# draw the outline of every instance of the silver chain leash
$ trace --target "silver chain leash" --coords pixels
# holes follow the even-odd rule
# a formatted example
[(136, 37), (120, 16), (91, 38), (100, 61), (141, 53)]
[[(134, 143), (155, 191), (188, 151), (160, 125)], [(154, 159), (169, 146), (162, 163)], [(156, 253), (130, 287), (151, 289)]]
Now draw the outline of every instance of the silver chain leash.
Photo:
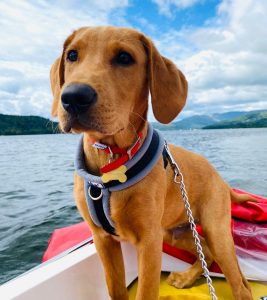
[[(206, 280), (212, 300), (218, 300), (218, 299), (215, 293), (215, 289), (214, 289), (208, 268), (202, 248), (198, 233), (196, 229), (196, 225), (194, 221), (194, 217), (193, 217), (187, 193), (184, 182), (184, 180), (183, 176), (179, 167), (173, 158), (168, 147), (167, 143), (165, 141), (165, 148), (169, 158), (171, 166), (174, 172), (174, 183), (179, 184), (184, 204), (189, 221), (197, 251), (199, 260), (200, 260), (203, 271), (203, 274), (206, 279)], [(177, 179), (179, 178), (180, 180)]]

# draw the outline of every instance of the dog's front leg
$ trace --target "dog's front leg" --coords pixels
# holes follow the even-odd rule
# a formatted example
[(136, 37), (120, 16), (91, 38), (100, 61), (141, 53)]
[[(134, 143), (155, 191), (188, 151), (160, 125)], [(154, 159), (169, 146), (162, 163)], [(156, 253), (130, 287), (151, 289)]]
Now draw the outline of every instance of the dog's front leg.
[(94, 242), (98, 253), (99, 254), (104, 268), (106, 280), (108, 286), (109, 294), (112, 300), (128, 300), (128, 293), (126, 288), (124, 264), (122, 254), (121, 247), (120, 243), (115, 240), (112, 236), (107, 234), (102, 228), (95, 226), (90, 217), (88, 209), (84, 192), (84, 183), (82, 178), (75, 174), (74, 181), (74, 187), (76, 204), (80, 212), (84, 219), (89, 225), (93, 233)]
[(112, 300), (128, 300), (128, 292), (126, 286), (124, 265), (122, 253), (121, 246), (120, 242), (115, 241), (112, 237), (105, 234), (98, 234), (98, 233), (94, 235), (94, 242), (96, 246), (98, 253), (100, 256), (102, 263), (104, 267), (105, 275), (108, 288), (109, 294)]
[(137, 293), (136, 300), (157, 300), (159, 295), (160, 276), (161, 268), (162, 246), (163, 238), (161, 229), (157, 230), (151, 223), (151, 233), (144, 235), (143, 239), (139, 242), (137, 246), (138, 260), (138, 268), (139, 272), (138, 277), (138, 288)]

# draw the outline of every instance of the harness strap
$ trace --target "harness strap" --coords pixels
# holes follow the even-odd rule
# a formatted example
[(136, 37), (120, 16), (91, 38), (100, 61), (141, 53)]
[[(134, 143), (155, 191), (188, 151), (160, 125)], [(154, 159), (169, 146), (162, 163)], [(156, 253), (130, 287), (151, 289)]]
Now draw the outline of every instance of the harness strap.
[[(97, 217), (101, 224), (101, 225), (105, 231), (113, 235), (118, 235), (115, 233), (115, 229), (113, 223), (111, 224), (110, 220), (108, 220), (104, 207), (104, 196), (101, 196), (103, 197), (98, 200), (93, 201), (94, 210), (95, 210)], [(94, 189), (98, 189), (97, 187), (93, 187)], [(110, 196), (111, 195), (108, 195), (108, 199)], [(109, 210), (109, 207), (108, 208)], [(108, 213), (109, 215), (109, 212)]]
[(168, 162), (164, 145), (165, 142), (160, 133), (155, 130), (149, 125), (147, 136), (142, 146), (133, 158), (126, 163), (127, 171), (126, 170), (127, 182), (121, 183), (116, 180), (111, 181), (107, 183), (103, 183), (100, 177), (90, 174), (85, 168), (83, 149), (83, 143), (80, 142), (76, 158), (75, 165), (77, 173), (84, 178), (84, 185), (86, 198), (89, 212), (92, 219), (96, 226), (101, 227), (110, 234), (116, 235), (115, 225), (110, 215), (110, 193), (113, 191), (117, 191), (125, 189), (135, 184), (144, 178), (152, 169), (162, 154), (165, 169), (167, 166)]

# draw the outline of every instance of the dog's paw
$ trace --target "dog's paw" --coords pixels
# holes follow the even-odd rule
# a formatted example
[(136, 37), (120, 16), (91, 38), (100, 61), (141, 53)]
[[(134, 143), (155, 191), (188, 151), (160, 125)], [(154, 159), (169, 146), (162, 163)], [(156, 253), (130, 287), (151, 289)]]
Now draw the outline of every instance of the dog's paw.
[(180, 273), (171, 272), (167, 279), (166, 280), (168, 284), (175, 287), (180, 289), (192, 286), (195, 281), (197, 278), (191, 274), (191, 276), (189, 272), (185, 271), (186, 272), (178, 272)]

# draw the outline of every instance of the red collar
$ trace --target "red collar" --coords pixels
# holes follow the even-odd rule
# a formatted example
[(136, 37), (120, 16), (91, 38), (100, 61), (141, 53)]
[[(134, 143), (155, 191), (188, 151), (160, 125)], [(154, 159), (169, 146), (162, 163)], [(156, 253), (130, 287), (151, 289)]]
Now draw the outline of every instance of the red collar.
[[(142, 133), (139, 133), (137, 139), (133, 145), (128, 148), (121, 148), (114, 146), (110, 146), (100, 143), (96, 142), (92, 139), (91, 138), (91, 143), (93, 147), (97, 148), (98, 150), (102, 150), (106, 152), (106, 153), (110, 155), (110, 162), (107, 164), (101, 167), (100, 170), (102, 173), (106, 173), (116, 169), (123, 165), (128, 161), (136, 154), (139, 149), (141, 145), (141, 143)], [(117, 159), (113, 161), (111, 161), (114, 155), (115, 154), (119, 154), (122, 156)]]

